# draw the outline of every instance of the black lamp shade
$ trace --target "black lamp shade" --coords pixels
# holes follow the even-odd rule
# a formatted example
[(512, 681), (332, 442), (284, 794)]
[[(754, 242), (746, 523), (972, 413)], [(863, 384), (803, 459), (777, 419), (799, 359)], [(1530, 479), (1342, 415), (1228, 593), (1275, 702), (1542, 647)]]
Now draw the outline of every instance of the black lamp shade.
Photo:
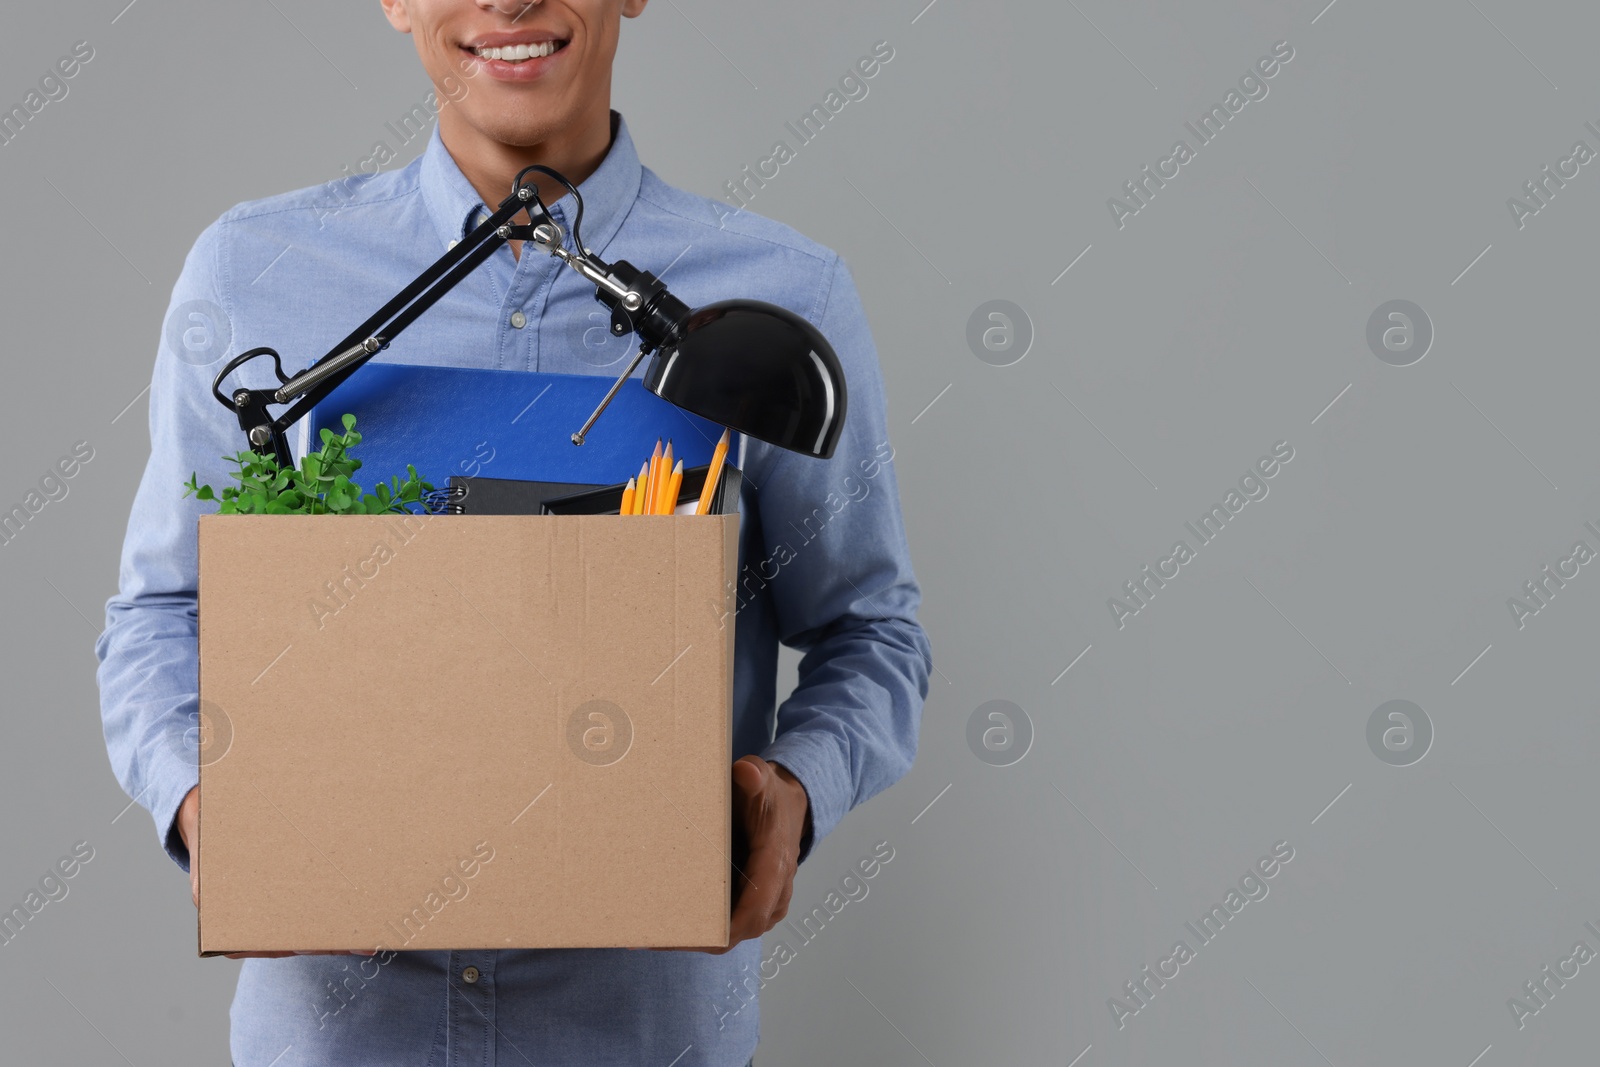
[(719, 424), (783, 448), (821, 458), (832, 457), (846, 416), (847, 389), (841, 365), (831, 345), (810, 322), (782, 307), (757, 300), (732, 299), (706, 305), (689, 314), (679, 340), (658, 350), (650, 360), (643, 383), (647, 389), (669, 402)]

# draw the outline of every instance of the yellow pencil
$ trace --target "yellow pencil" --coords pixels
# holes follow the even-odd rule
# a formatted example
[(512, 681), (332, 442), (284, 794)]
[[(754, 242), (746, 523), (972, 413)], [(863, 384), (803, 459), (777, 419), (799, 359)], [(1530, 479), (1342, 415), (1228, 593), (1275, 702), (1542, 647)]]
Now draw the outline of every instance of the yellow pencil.
[(711, 502), (730, 443), (730, 432), (726, 427), (715, 448), (697, 506), (694, 515), (708, 515)]
[(648, 472), (648, 462), (642, 464), (636, 483), (636, 489), (630, 514), (639, 515), (644, 514), (645, 495), (643, 488), (646, 483)]
[(648, 515), (654, 514), (654, 503), (658, 488), (658, 470), (662, 454), (662, 442), (659, 437), (649, 462), (645, 498), (645, 505), (643, 514)]
[(671, 509), (667, 501), (667, 491), (673, 465), (673, 458), (672, 441), (668, 439), (662, 458), (655, 495), (651, 498), (655, 514), (669, 514)]
[(621, 500), (619, 511), (619, 515), (631, 515), (633, 512), (633, 502), (635, 494), (635, 480), (631, 477), (625, 487)]
[(672, 474), (669, 480), (665, 500), (666, 501), (663, 513), (670, 515), (675, 513), (683, 475), (683, 461), (679, 459), (673, 469)]

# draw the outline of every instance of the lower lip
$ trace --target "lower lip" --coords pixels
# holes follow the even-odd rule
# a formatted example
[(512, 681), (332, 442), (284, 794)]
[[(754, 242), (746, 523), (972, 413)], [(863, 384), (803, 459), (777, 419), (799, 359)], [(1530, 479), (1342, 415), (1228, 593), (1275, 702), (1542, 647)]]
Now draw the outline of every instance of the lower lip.
[(514, 63), (501, 60), (483, 58), (468, 49), (461, 49), (467, 57), (494, 80), (512, 83), (529, 82), (544, 76), (549, 69), (562, 58), (570, 44), (546, 56)]

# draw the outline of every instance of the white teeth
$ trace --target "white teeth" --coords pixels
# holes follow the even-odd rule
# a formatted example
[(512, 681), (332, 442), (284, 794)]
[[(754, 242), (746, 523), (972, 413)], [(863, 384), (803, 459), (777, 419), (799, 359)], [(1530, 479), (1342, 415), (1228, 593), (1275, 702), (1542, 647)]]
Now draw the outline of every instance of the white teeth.
[(549, 55), (557, 50), (557, 42), (549, 41), (533, 45), (521, 44), (496, 48), (474, 48), (474, 53), (482, 58), (512, 62), (518, 62), (531, 58), (541, 58)]

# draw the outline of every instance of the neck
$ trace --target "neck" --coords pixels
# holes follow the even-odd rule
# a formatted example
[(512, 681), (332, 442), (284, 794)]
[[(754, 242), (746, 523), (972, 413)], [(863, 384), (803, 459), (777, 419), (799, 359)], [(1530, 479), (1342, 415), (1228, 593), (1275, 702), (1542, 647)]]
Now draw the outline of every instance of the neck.
[[(441, 140), (462, 173), (491, 211), (509, 195), (518, 172), (533, 164), (545, 165), (563, 174), (577, 187), (599, 167), (611, 147), (612, 135), (609, 105), (603, 100), (585, 120), (532, 145), (512, 145), (495, 139), (485, 132), (460, 121), (450, 109), (443, 109), (439, 117)], [(566, 189), (543, 174), (530, 175), (540, 199), (548, 207), (566, 194)], [(520, 257), (520, 241), (510, 241), (513, 254)]]

